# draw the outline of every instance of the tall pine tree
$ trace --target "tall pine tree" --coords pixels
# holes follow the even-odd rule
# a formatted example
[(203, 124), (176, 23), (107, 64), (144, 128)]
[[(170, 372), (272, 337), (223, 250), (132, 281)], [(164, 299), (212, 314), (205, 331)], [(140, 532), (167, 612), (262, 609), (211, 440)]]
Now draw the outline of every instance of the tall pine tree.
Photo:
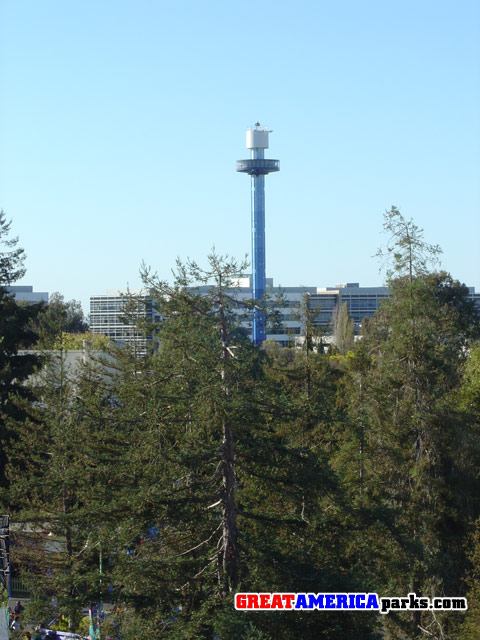
[[(387, 252), (393, 259), (389, 286), (392, 296), (369, 323), (357, 351), (358, 365), (352, 375), (349, 391), (350, 416), (358, 428), (348, 432), (345, 443), (355, 442), (362, 456), (353, 459), (357, 471), (357, 492), (363, 494), (365, 503), (376, 507), (386, 529), (382, 544), (387, 545), (390, 559), (378, 555), (379, 590), (392, 594), (414, 592), (427, 596), (460, 594), (466, 563), (463, 545), (470, 518), (475, 515), (478, 486), (473, 460), (478, 458), (478, 449), (470, 423), (455, 402), (468, 343), (476, 329), (475, 311), (467, 298), (468, 290), (443, 272), (428, 273), (428, 260), (438, 255), (439, 249), (424, 242), (421, 231), (410, 221), (406, 221), (397, 209), (393, 208), (385, 216), (385, 228), (392, 238)], [(451, 634), (456, 617), (415, 613), (410, 617), (390, 615), (385, 620), (388, 638), (419, 637), (426, 630)], [(473, 445), (468, 457), (465, 452)]]
[(27, 353), (19, 354), (20, 349), (27, 349), (35, 343), (37, 336), (32, 327), (32, 323), (41, 310), (42, 304), (18, 304), (6, 288), (25, 274), (24, 261), (24, 249), (17, 247), (18, 238), (9, 238), (12, 221), (7, 221), (5, 214), (2, 210), (0, 216), (0, 253), (0, 488), (6, 487), (5, 468), (7, 451), (16, 437), (15, 430), (9, 426), (12, 420), (21, 420), (25, 417), (24, 402), (32, 399), (31, 395), (24, 382), (34, 371), (38, 363), (38, 358), (35, 354)]

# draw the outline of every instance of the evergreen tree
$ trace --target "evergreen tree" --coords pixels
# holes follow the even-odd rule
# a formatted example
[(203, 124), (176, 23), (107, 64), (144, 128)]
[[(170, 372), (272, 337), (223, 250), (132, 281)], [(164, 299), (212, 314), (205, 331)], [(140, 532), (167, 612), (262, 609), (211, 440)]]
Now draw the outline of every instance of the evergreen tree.
[[(467, 539), (465, 544), (467, 556), (470, 562), (470, 566), (466, 580), (468, 588), (467, 594), (468, 608), (460, 635), (461, 640), (475, 640), (479, 637), (480, 619), (480, 520), (476, 520), (472, 533)], [(466, 455), (472, 460), (472, 454), (477, 450), (477, 442), (480, 429), (480, 346), (477, 342), (469, 353), (465, 368), (459, 400), (460, 406), (471, 422), (473, 434), (472, 442), (466, 444)], [(478, 458), (471, 461), (475, 464), (477, 477), (480, 470), (480, 462)]]
[[(180, 265), (174, 287), (147, 277), (163, 319), (158, 331), (158, 351), (139, 361), (125, 352), (117, 387), (118, 417), (130, 442), (129, 467), (118, 504), (129, 505), (115, 535), (115, 548), (130, 549), (115, 559), (119, 599), (124, 599), (139, 622), (135, 637), (150, 637), (159, 633), (174, 638), (249, 637), (296, 638), (300, 626), (305, 637), (369, 637), (371, 622), (361, 615), (320, 617), (274, 613), (265, 618), (234, 611), (232, 597), (236, 589), (251, 591), (303, 591), (344, 588), (352, 578), (354, 559), (348, 558), (349, 569), (338, 570), (342, 548), (341, 499), (332, 504), (336, 484), (325, 460), (325, 436), (318, 411), (326, 423), (334, 405), (335, 371), (328, 373), (325, 360), (307, 365), (302, 356), (285, 376), (298, 381), (284, 390), (281, 374), (264, 370), (265, 352), (253, 346), (238, 325), (235, 300), (230, 285), (240, 266), (211, 255), (208, 270), (201, 270), (196, 264)], [(312, 389), (304, 387), (310, 374)], [(201, 293), (193, 288), (194, 282), (202, 286)]]
[(2, 209), (0, 212), (0, 244), (9, 249), (0, 252), (0, 285), (3, 287), (9, 286), (24, 276), (26, 271), (24, 265), (25, 257), (24, 248), (17, 247), (18, 241), (18, 236), (13, 238), (9, 238), (11, 226), (11, 220), (7, 221), (5, 213)]
[[(428, 596), (461, 594), (466, 563), (463, 546), (470, 519), (475, 516), (477, 484), (473, 460), (478, 459), (478, 448), (471, 425), (455, 401), (469, 338), (476, 332), (475, 312), (467, 299), (467, 289), (443, 272), (430, 274), (425, 271), (431, 249), (435, 258), (439, 248), (427, 245), (413, 223), (405, 221), (397, 209), (386, 214), (385, 230), (393, 233), (394, 244), (389, 248), (396, 277), (388, 281), (392, 298), (384, 304), (367, 327), (357, 353), (358, 367), (352, 372), (349, 399), (351, 421), (361, 427), (346, 434), (344, 448), (351, 443), (362, 452), (360, 461), (356, 456), (355, 466), (362, 471), (357, 477), (357, 492), (363, 492), (363, 502), (375, 508), (386, 530), (383, 543), (389, 545), (390, 561), (383, 565), (382, 588), (388, 593), (407, 593), (411, 591)], [(385, 618), (387, 637), (418, 637), (427, 626), (448, 635), (455, 626), (455, 616), (436, 616), (415, 612), (408, 621), (404, 616), (391, 615)], [(465, 455), (467, 448), (473, 445), (470, 458)]]
[[(243, 352), (254, 349), (242, 332), (233, 329), (233, 303), (226, 294), (231, 278), (239, 272), (239, 266), (233, 263), (224, 264), (212, 255), (210, 272), (203, 274), (193, 262), (186, 268), (180, 266), (177, 280), (173, 288), (155, 278), (149, 283), (154, 289), (163, 320), (158, 332), (158, 351), (139, 361), (126, 348), (120, 356), (120, 374), (116, 388), (119, 420), (130, 433), (132, 448), (128, 475), (134, 487), (127, 485), (122, 495), (130, 513), (125, 514), (119, 544), (132, 551), (120, 559), (117, 568), (123, 584), (121, 596), (134, 606), (138, 615), (148, 615), (151, 624), (149, 633), (159, 625), (160, 629), (181, 603), (182, 625), (191, 625), (193, 637), (205, 622), (202, 617), (198, 623), (199, 608), (212, 606), (212, 600), (224, 597), (234, 589), (238, 581), (239, 563), (234, 436), (240, 420), (248, 423), (237, 398), (253, 385), (252, 366)], [(203, 286), (212, 276), (215, 283), (208, 295), (196, 293), (188, 288), (192, 276)]]
[(84, 317), (83, 311), (79, 302), (74, 300), (65, 303), (64, 297), (59, 293), (53, 293), (49, 298), (49, 302), (41, 311), (35, 321), (35, 329), (38, 334), (38, 348), (49, 349), (57, 348), (56, 343), (60, 335), (64, 333), (71, 334), (79, 334), (87, 331), (88, 325)]
[[(27, 419), (15, 423), (17, 439), (8, 452), (9, 462), (7, 469), (10, 482), (10, 507), (19, 532), (15, 552), (12, 556), (15, 572), (19, 571), (31, 589), (33, 596), (26, 614), (44, 622), (61, 613), (67, 618), (69, 631), (76, 631), (81, 617), (81, 609), (99, 601), (107, 584), (99, 574), (99, 560), (108, 535), (107, 518), (113, 496), (109, 485), (115, 478), (116, 465), (124, 449), (119, 447), (110, 405), (110, 396), (103, 368), (92, 363), (73, 369), (67, 366), (65, 352), (58, 350), (45, 358), (44, 366), (31, 383), (36, 403), (25, 408)], [(52, 595), (58, 604), (52, 608)]]
[(0, 243), (6, 250), (0, 252), (0, 415), (0, 487), (5, 487), (5, 476), (6, 452), (15, 438), (15, 433), (7, 424), (14, 418), (20, 421), (25, 415), (21, 401), (30, 399), (31, 395), (24, 382), (34, 371), (38, 363), (38, 358), (32, 353), (19, 354), (19, 350), (31, 347), (35, 342), (37, 337), (31, 326), (41, 308), (41, 304), (26, 305), (17, 303), (13, 295), (8, 292), (7, 287), (24, 275), (24, 250), (17, 247), (18, 238), (9, 238), (11, 223), (7, 221), (3, 210), (0, 214)]
[(347, 303), (345, 301), (341, 307), (339, 312), (337, 308), (335, 309), (334, 326), (334, 330), (335, 346), (340, 354), (344, 355), (349, 351), (353, 349), (354, 343), (354, 319), (350, 316)]
[(383, 228), (388, 238), (385, 248), (379, 248), (376, 255), (387, 268), (387, 276), (389, 280), (400, 277), (412, 284), (415, 277), (426, 275), (429, 271), (429, 265), (438, 263), (442, 251), (439, 246), (426, 243), (423, 237), (423, 230), (413, 223), (412, 219), (406, 220), (399, 210), (393, 205), (390, 210), (385, 212)]
[[(109, 635), (126, 640), (148, 638), (276, 638), (374, 639), (382, 622), (384, 638), (414, 638), (424, 633), (451, 639), (458, 637), (458, 619), (452, 614), (368, 616), (363, 613), (316, 615), (273, 612), (261, 615), (233, 610), (235, 591), (347, 592), (370, 590), (385, 595), (461, 595), (468, 563), (464, 540), (478, 514), (476, 498), (479, 471), (477, 354), (469, 349), (479, 327), (465, 288), (443, 272), (428, 273), (428, 250), (436, 257), (439, 248), (426, 245), (419, 230), (394, 208), (386, 216), (386, 228), (394, 240), (386, 254), (393, 256), (391, 287), (393, 295), (365, 327), (354, 354), (327, 356), (319, 351), (312, 317), (304, 300), (306, 338), (302, 349), (256, 348), (239, 325), (240, 307), (231, 285), (244, 266), (212, 254), (206, 270), (191, 262), (178, 266), (173, 286), (144, 271), (144, 277), (162, 321), (153, 334), (148, 327), (138, 328), (154, 336), (151, 348), (139, 351), (131, 344), (115, 350), (108, 374), (94, 365), (83, 367), (74, 377), (65, 367), (64, 338), (53, 344), (60, 348), (43, 372), (31, 380), (7, 425), (17, 438), (9, 449), (10, 495), (16, 518), (36, 531), (47, 526), (59, 546), (55, 554), (26, 551), (21, 561), (35, 584), (33, 606), (41, 616), (49, 612), (52, 593), (75, 629), (80, 609), (107, 597), (119, 610), (105, 624)], [(470, 589), (476, 594), (476, 557), (473, 553)], [(351, 334), (346, 320), (344, 336)]]
[(468, 609), (466, 614), (458, 636), (460, 640), (477, 640), (480, 636), (480, 532), (480, 521), (476, 521), (474, 529), (467, 542), (468, 549), (467, 554), (471, 564), (466, 580), (468, 589), (467, 596)]

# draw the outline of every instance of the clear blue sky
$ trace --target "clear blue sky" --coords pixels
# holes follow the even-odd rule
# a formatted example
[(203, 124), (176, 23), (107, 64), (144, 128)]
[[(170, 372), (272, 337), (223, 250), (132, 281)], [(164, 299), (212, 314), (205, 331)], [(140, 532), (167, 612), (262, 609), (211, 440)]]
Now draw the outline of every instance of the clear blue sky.
[(2, 2), (0, 19), (1, 169), (0, 206), (5, 209), (28, 255), (25, 284), (81, 300), (86, 309), (90, 295), (102, 293), (108, 288), (139, 286), (138, 268), (143, 259), (167, 279), (177, 256), (204, 259), (211, 247), (239, 258), (250, 251), (250, 178), (235, 171), (235, 161), (246, 156), (245, 129), (257, 120), (273, 129), (268, 156), (281, 159), (281, 172), (266, 178), (267, 275), (283, 286), (328, 286), (354, 280), (366, 286), (383, 284), (376, 260), (371, 257), (382, 242), (382, 213), (393, 204), (425, 230), (425, 240), (443, 246), (442, 266), (455, 277), (480, 290), (480, 10), (478, 1), (290, 1), (96, 0), (17, 0)]

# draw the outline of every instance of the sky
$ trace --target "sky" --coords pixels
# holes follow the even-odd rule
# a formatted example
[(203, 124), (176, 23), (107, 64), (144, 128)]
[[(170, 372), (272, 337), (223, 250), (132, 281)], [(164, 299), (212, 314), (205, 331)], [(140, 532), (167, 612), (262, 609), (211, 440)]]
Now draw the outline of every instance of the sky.
[(442, 268), (480, 292), (480, 5), (476, 0), (324, 1), (127, 0), (2, 0), (0, 12), (0, 203), (27, 254), (27, 275), (18, 283), (81, 301), (87, 313), (90, 295), (104, 294), (108, 288), (140, 287), (139, 268), (143, 261), (168, 280), (177, 257), (205, 262), (210, 249), (241, 259), (250, 252), (250, 177), (235, 172), (235, 160), (250, 157), (245, 145), (245, 130), (258, 120), (272, 130), (267, 157), (280, 159), (280, 172), (266, 177), (266, 234), (267, 276), (282, 286), (332, 286), (341, 282), (360, 282), (361, 286), (381, 286), (386, 278), (373, 254), (388, 240), (382, 232), (383, 213), (393, 205), (424, 230), (425, 241), (442, 246)]

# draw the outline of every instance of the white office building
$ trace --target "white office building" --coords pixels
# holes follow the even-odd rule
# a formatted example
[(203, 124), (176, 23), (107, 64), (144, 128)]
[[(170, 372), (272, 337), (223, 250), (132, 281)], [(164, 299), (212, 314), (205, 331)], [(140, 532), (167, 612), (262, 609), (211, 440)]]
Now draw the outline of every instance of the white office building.
[[(349, 312), (355, 323), (355, 332), (359, 334), (363, 319), (372, 317), (383, 301), (389, 298), (390, 294), (387, 287), (362, 287), (356, 282), (340, 284), (330, 287), (288, 287), (274, 286), (272, 278), (266, 278), (266, 294), (271, 304), (270, 311), (277, 312), (277, 322), (267, 321), (267, 340), (271, 339), (285, 346), (293, 343), (296, 337), (304, 334), (304, 322), (300, 314), (302, 299), (306, 297), (314, 324), (327, 336), (332, 335), (335, 313), (346, 301)], [(90, 330), (94, 333), (102, 334), (118, 342), (139, 344), (144, 351), (149, 337), (145, 338), (143, 332), (138, 330), (136, 323), (154, 323), (160, 321), (160, 317), (153, 307), (151, 297), (147, 291), (128, 292), (117, 290), (108, 290), (106, 295), (92, 296), (90, 300)], [(237, 279), (231, 292), (239, 301), (237, 309), (241, 324), (252, 335), (251, 312), (241, 303), (252, 301), (251, 277), (247, 276)], [(469, 287), (469, 295), (480, 312), (480, 293), (475, 293), (474, 287)], [(193, 288), (197, 293), (207, 293), (210, 289), (207, 285)], [(127, 302), (131, 309), (127, 314)]]
[(151, 297), (147, 291), (140, 290), (132, 291), (111, 289), (107, 291), (105, 295), (98, 295), (90, 297), (90, 332), (104, 335), (120, 344), (134, 344), (139, 346), (141, 350), (145, 350), (148, 339), (145, 335), (144, 327), (145, 323), (151, 323), (159, 320), (152, 307)]

